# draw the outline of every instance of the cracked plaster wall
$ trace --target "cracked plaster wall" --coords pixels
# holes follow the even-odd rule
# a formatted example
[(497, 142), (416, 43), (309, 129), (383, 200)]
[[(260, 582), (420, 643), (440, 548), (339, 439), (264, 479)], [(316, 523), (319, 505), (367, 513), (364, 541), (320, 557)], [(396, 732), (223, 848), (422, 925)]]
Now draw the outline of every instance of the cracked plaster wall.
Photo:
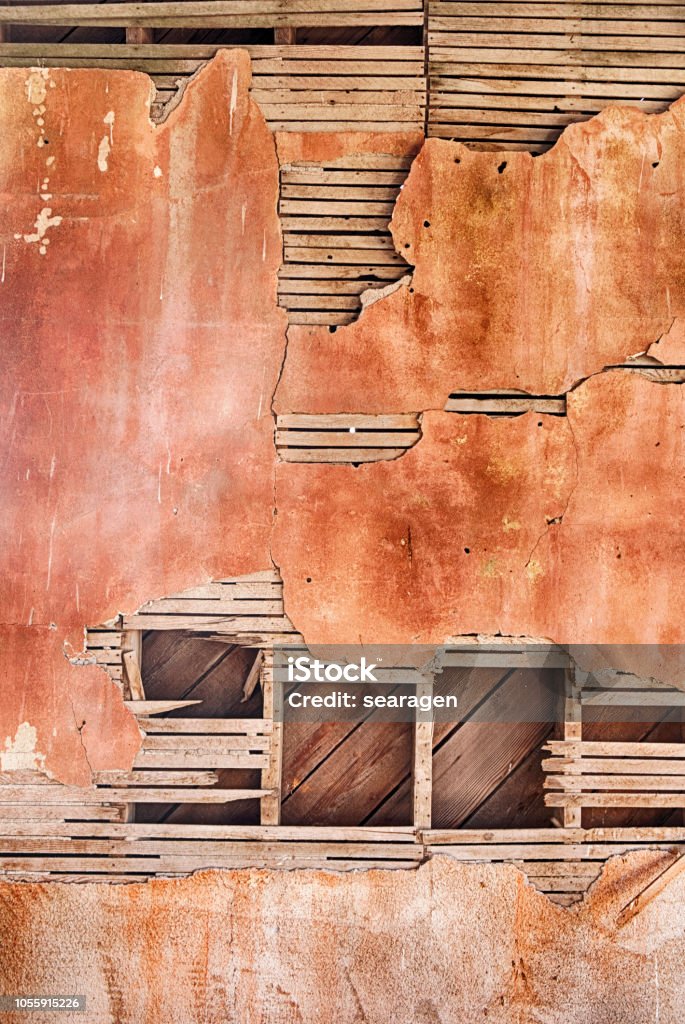
[[(288, 615), (310, 641), (439, 641), (471, 631), (540, 636), (564, 643), (682, 642), (685, 389), (605, 367), (645, 350), (664, 363), (683, 363), (685, 103), (658, 117), (616, 108), (569, 130), (546, 156), (477, 154), (431, 139), (418, 155), (393, 217), (394, 241), (415, 269), (410, 283), (375, 303), (346, 329), (289, 328), (275, 298), (281, 252), (276, 145), (249, 93), (249, 60), (235, 51), (222, 54), (195, 78), (162, 126), (149, 122), (150, 84), (142, 74), (97, 71), (0, 71), (0, 320), (6, 341), (2, 387), (4, 572), (1, 585), (0, 738), (4, 768), (37, 767), (66, 782), (88, 784), (91, 769), (128, 768), (139, 744), (138, 728), (101, 670), (70, 665), (65, 655), (81, 648), (84, 627), (209, 579), (280, 567)], [(5, 921), (20, 938), (7, 965), (11, 979), (66, 982), (77, 965), (112, 1001), (93, 1020), (151, 1019), (138, 1001), (151, 999), (156, 1020), (179, 1019), (161, 984), (160, 963), (190, 979), (182, 1019), (223, 1020), (221, 1008), (200, 1009), (213, 991), (238, 991), (238, 1019), (328, 1020), (339, 997), (346, 1019), (387, 1020), (388, 997), (404, 1020), (515, 1020), (677, 1020), (680, 938), (669, 896), (649, 913), (656, 934), (633, 950), (583, 910), (577, 917), (543, 902), (513, 870), (428, 866), (416, 874), (345, 877), (245, 873), (131, 887), (4, 886)], [(423, 412), (422, 439), (399, 460), (361, 467), (277, 464), (271, 412)], [(541, 394), (568, 393), (568, 419), (531, 414), (515, 419), (464, 417), (441, 411), (450, 391), (515, 387)], [(306, 963), (309, 945), (325, 951), (312, 957), (307, 994), (278, 979)], [(395, 929), (410, 930), (416, 962), (399, 969)], [(469, 938), (454, 938), (475, 919), (479, 920), (477, 968), (468, 961)], [(329, 986), (342, 949), (356, 980)], [(60, 934), (60, 949), (36, 961), (26, 949)], [(533, 973), (516, 968), (519, 944), (535, 942)], [(187, 936), (203, 921), (203, 949), (187, 949)], [(234, 914), (231, 952), (217, 937)], [(441, 990), (439, 1007), (424, 997), (432, 985)], [(124, 996), (125, 980), (146, 979)]]

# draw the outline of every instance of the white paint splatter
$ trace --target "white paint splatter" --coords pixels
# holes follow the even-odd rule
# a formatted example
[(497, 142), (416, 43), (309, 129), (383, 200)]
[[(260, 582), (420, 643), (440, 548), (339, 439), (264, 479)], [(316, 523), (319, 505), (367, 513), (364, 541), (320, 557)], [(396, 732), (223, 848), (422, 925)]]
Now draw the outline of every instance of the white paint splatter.
[(113, 147), (113, 127), (115, 119), (114, 111), (109, 111), (103, 119), (103, 123), (109, 127), (109, 132), (101, 140), (99, 144), (97, 161), (99, 170), (105, 173), (108, 169), (108, 159)]
[(0, 770), (4, 771), (19, 770), (44, 770), (45, 756), (36, 751), (37, 737), (37, 729), (28, 722), (23, 722), (18, 727), (14, 739), (7, 735), (5, 742), (5, 750), (0, 752)]
[(241, 234), (244, 235), (245, 231), (246, 217), (247, 203), (243, 203), (241, 209)]
[[(35, 232), (30, 234), (23, 234), (23, 240), (28, 244), (39, 243), (39, 250), (43, 255), (47, 251), (46, 247), (50, 240), (45, 237), (48, 229), (62, 223), (62, 216), (52, 216), (52, 208), (48, 207), (44, 207), (40, 212), (34, 224)], [(22, 234), (14, 235), (15, 239), (22, 239)]]
[(56, 454), (53, 454), (51, 461), (50, 472), (49, 476), (51, 481), (54, 476), (57, 461), (56, 458)]
[(234, 114), (237, 108), (238, 73), (236, 68), (233, 73), (229, 112), (229, 134), (232, 135), (233, 129), (233, 122)]
[(32, 107), (38, 107), (42, 105), (47, 95), (47, 84), (49, 77), (49, 69), (45, 68), (32, 68), (27, 76), (25, 83), (27, 98)]
[(3, 248), (2, 267), (0, 277), (0, 283), (4, 284), (5, 280), (6, 260), (6, 245), (4, 245)]
[(104, 173), (108, 170), (108, 160), (111, 149), (109, 136), (105, 135), (101, 140), (99, 145), (98, 152), (97, 162), (99, 170)]
[(161, 178), (163, 173), (162, 170), (159, 166), (155, 166), (153, 170), (153, 174), (155, 178)]
[(267, 247), (266, 238), (266, 232), (264, 229), (263, 233), (262, 256), (262, 262), (265, 262), (266, 258)]

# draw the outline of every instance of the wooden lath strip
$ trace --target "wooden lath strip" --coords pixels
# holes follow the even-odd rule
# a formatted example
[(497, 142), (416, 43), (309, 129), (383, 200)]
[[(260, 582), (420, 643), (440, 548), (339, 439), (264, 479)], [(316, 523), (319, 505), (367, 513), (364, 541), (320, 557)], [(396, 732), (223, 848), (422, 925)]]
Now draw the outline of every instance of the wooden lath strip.
[(423, 24), (423, 9), (420, 0), (188, 0), (164, 2), (146, 0), (145, 3), (95, 3), (0, 6), (0, 24), (92, 26), (102, 27), (147, 26), (167, 29), (178, 27), (251, 28), (344, 26), (410, 26)]
[(250, 737), (269, 736), (272, 731), (272, 722), (266, 719), (212, 718), (197, 718), (193, 719), (173, 718), (159, 720), (142, 718), (138, 721), (140, 726), (147, 734), (173, 734), (232, 735)]
[[(284, 229), (284, 262), (280, 276), (279, 304), (288, 310), (290, 323), (313, 323), (334, 326), (352, 322), (361, 312), (363, 291), (388, 281), (398, 281), (411, 270), (404, 258), (396, 251), (389, 229), (389, 220), (412, 159), (410, 155), (363, 153), (320, 162), (285, 165), (281, 168), (281, 187), (279, 209)], [(336, 116), (352, 115), (356, 110), (360, 118), (375, 107), (363, 106), (371, 94), (358, 92), (352, 104), (335, 106)], [(292, 278), (285, 270), (299, 265), (303, 266), (305, 287), (294, 290), (286, 284)], [(307, 274), (307, 264), (316, 265), (316, 273)], [(298, 456), (296, 461), (317, 461), (307, 456)], [(295, 103), (293, 110), (310, 109)], [(385, 93), (385, 98), (391, 100), (394, 94)]]
[(268, 795), (266, 791), (258, 789), (228, 789), (197, 787), (190, 792), (181, 788), (163, 787), (156, 788), (115, 786), (92, 789), (80, 789), (64, 786), (55, 787), (39, 785), (14, 786), (7, 785), (0, 787), (0, 807), (13, 804), (36, 803), (84, 806), (106, 803), (196, 803), (222, 804), (239, 800), (259, 798)]
[(377, 461), (384, 458), (393, 457), (416, 444), (420, 437), (418, 417), (412, 414), (389, 416), (373, 416), (336, 414), (331, 416), (319, 415), (310, 416), (302, 415), (277, 416), (276, 446), (282, 461), (317, 462), (339, 462)]
[(573, 758), (589, 756), (596, 757), (676, 758), (680, 759), (685, 758), (685, 743), (657, 742), (586, 741), (563, 741), (553, 740), (545, 744), (543, 748), (553, 754)]
[(682, 84), (685, 52), (682, 29), (682, 6), (667, 4), (659, 5), (544, 3), (432, 2), (428, 3), (429, 93), (428, 135), (456, 139), (476, 148), (515, 148), (542, 152), (555, 142), (565, 126), (594, 115), (612, 103), (636, 100), (643, 112), (662, 113), (678, 94), (677, 84)]

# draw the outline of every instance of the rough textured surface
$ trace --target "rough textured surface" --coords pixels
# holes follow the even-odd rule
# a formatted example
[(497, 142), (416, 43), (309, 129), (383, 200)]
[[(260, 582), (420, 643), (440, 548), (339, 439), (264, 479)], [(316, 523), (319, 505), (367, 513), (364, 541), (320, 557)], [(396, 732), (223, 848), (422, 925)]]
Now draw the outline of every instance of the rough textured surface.
[(277, 397), (278, 411), (339, 412), (395, 412), (442, 408), (450, 391), (517, 388), (535, 394), (561, 394), (587, 375), (649, 348), (685, 310), (685, 257), (681, 242), (685, 225), (685, 208), (682, 204), (685, 103), (679, 100), (666, 115), (645, 116), (633, 109), (607, 108), (598, 118), (567, 128), (555, 147), (536, 160), (526, 153), (476, 153), (452, 143), (430, 138), (415, 162), (391, 220), (396, 248), (416, 268), (412, 283), (331, 336), (327, 328), (293, 327), (289, 332), (289, 355)]
[(0, 933), (4, 940), (3, 988), (14, 991), (87, 993), (89, 1023), (98, 1024), (259, 1022), (367, 1022), (371, 1024), (471, 1024), (485, 1020), (505, 1024), (649, 1024), (678, 1024), (685, 990), (681, 967), (685, 949), (681, 917), (685, 886), (682, 878), (621, 932), (614, 923), (621, 908), (652, 873), (664, 855), (640, 854), (610, 862), (579, 913), (552, 906), (514, 867), (459, 866), (440, 857), (415, 872), (371, 872), (353, 875), (250, 871), (201, 874), (190, 879), (127, 886), (73, 885), (0, 886)]
[[(247, 54), (223, 53), (188, 87), (182, 103), (161, 127), (149, 122), (150, 83), (144, 75), (93, 71), (2, 71), (0, 182), (1, 313), (8, 339), (2, 388), (5, 507), (2, 520), (8, 569), (3, 576), (0, 620), (8, 628), (0, 707), (0, 747), (14, 745), (18, 727), (31, 731), (38, 762), (66, 782), (89, 781), (85, 738), (97, 739), (107, 767), (128, 767), (139, 741), (138, 730), (102, 672), (72, 667), (61, 653), (65, 640), (81, 650), (84, 625), (101, 623), (150, 599), (217, 577), (269, 568), (274, 462), (270, 405), (285, 347), (285, 314), (276, 307), (276, 276), (282, 253), (277, 212), (278, 169), (274, 141), (248, 91), (250, 72)], [(76, 728), (86, 718), (88, 722), (80, 743)], [(96, 743), (87, 743), (94, 764)]]
[(439, 642), (458, 634), (479, 633), (547, 637), (559, 643), (677, 644), (685, 642), (685, 629), (678, 611), (685, 599), (685, 548), (680, 527), (685, 459), (685, 388), (652, 382), (630, 371), (619, 370), (594, 377), (569, 395), (567, 419), (529, 413), (516, 419), (432, 413), (423, 415), (423, 436), (416, 446), (394, 462), (352, 467), (283, 464), (278, 467), (277, 503), (279, 508), (273, 551), (284, 577), (286, 604), (297, 627), (314, 642)]

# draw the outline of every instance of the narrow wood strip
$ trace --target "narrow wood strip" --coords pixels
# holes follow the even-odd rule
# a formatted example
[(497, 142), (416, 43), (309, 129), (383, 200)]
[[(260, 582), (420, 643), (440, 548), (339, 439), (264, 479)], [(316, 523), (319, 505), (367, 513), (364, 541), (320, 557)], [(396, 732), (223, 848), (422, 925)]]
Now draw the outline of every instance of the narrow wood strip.
[(648, 807), (659, 808), (685, 808), (685, 793), (677, 793), (655, 792), (591, 793), (545, 792), (545, 805), (553, 807), (607, 807), (644, 808)]
[(144, 737), (142, 751), (176, 751), (202, 753), (214, 752), (219, 753), (268, 749), (270, 742), (270, 737), (261, 735), (220, 735), (214, 734), (208, 735), (200, 734), (192, 735), (185, 733), (181, 734), (149, 734)]
[(685, 692), (676, 690), (666, 691), (653, 689), (641, 691), (629, 691), (609, 690), (601, 692), (583, 693), (581, 699), (583, 706), (615, 706), (619, 707), (638, 706), (654, 707), (658, 706), (675, 707), (685, 707)]
[(137, 716), (146, 716), (160, 714), (190, 706), (201, 704), (202, 700), (162, 701), (136, 700), (124, 701), (124, 706), (130, 711)]
[(92, 804), (141, 802), (146, 803), (226, 803), (244, 799), (260, 798), (266, 794), (264, 790), (195, 788), (191, 793), (180, 788), (129, 789), (118, 787), (91, 789), (78, 789), (70, 787), (59, 787), (13, 786), (5, 786), (0, 789), (0, 803), (5, 804), (29, 802), (53, 803), (63, 805), (87, 806)]
[(685, 743), (633, 742), (607, 741), (567, 741), (552, 740), (545, 744), (543, 749), (553, 753), (575, 758), (587, 756), (628, 757), (646, 758), (651, 757), (685, 759)]
[(151, 785), (182, 786), (212, 786), (219, 782), (218, 775), (213, 771), (147, 771), (136, 770), (129, 772), (107, 771), (98, 771), (93, 773), (93, 782), (98, 785), (118, 786)]
[(543, 784), (545, 789), (559, 789), (585, 793), (588, 790), (655, 790), (659, 792), (674, 791), (685, 793), (685, 778), (671, 775), (661, 776), (662, 775), (594, 774), (581, 774), (548, 775), (545, 779)]
[(183, 733), (250, 735), (261, 734), (268, 736), (272, 730), (272, 723), (266, 719), (210, 718), (184, 719), (180, 718), (158, 719), (140, 719), (139, 725), (147, 733), (162, 733), (166, 734)]
[(312, 463), (361, 463), (381, 461), (396, 458), (406, 452), (407, 448), (367, 448), (327, 449), (323, 448), (309, 449), (285, 448), (280, 451), (280, 459), (285, 462)]
[(244, 615), (267, 615), (272, 616), (283, 615), (284, 611), (282, 599), (272, 600), (254, 600), (215, 598), (206, 600), (195, 598), (171, 597), (160, 600), (149, 602), (140, 609), (138, 615), (157, 614), (176, 614), (225, 615), (229, 616)]
[(109, 837), (130, 840), (149, 839), (159, 843), (168, 840), (217, 840), (234, 843), (271, 841), (276, 843), (285, 842), (309, 843), (317, 846), (321, 843), (377, 843), (412, 844), (417, 840), (412, 826), (373, 827), (250, 825), (218, 825), (147, 822), (89, 822), (27, 821), (16, 825), (26, 831), (17, 834), (30, 836)]
[(455, 395), (450, 395), (445, 407), (445, 411), (465, 413), (489, 413), (494, 412), (521, 413), (531, 411), (539, 413), (566, 414), (566, 401), (564, 397), (553, 398), (547, 397), (502, 395), (502, 396), (489, 395), (481, 397)]
[(352, 447), (357, 448), (398, 448), (411, 447), (418, 439), (418, 431), (394, 431), (390, 432), (374, 431), (339, 431), (276, 430), (275, 441), (277, 447), (322, 448)]
[[(203, 768), (221, 770), (233, 769), (238, 770), (262, 770), (268, 762), (269, 757), (268, 753), (253, 753), (237, 751), (207, 752), (192, 748), (188, 750), (170, 751), (143, 751), (138, 753), (134, 761), (134, 768), (180, 769), (185, 768)], [(169, 785), (174, 785), (173, 780), (169, 780)]]
[(542, 760), (542, 769), (546, 772), (565, 772), (569, 774), (597, 774), (601, 773), (614, 774), (626, 773), (631, 774), (663, 774), (676, 776), (680, 775), (685, 776), (685, 760), (672, 760), (653, 758), (599, 758), (587, 757), (571, 758), (555, 757)]
[(282, 430), (291, 429), (298, 429), (329, 430), (354, 428), (358, 430), (397, 430), (414, 431), (418, 429), (417, 415), (413, 413), (406, 414), (382, 414), (378, 415), (352, 414), (281, 414), (277, 415), (277, 428)]

